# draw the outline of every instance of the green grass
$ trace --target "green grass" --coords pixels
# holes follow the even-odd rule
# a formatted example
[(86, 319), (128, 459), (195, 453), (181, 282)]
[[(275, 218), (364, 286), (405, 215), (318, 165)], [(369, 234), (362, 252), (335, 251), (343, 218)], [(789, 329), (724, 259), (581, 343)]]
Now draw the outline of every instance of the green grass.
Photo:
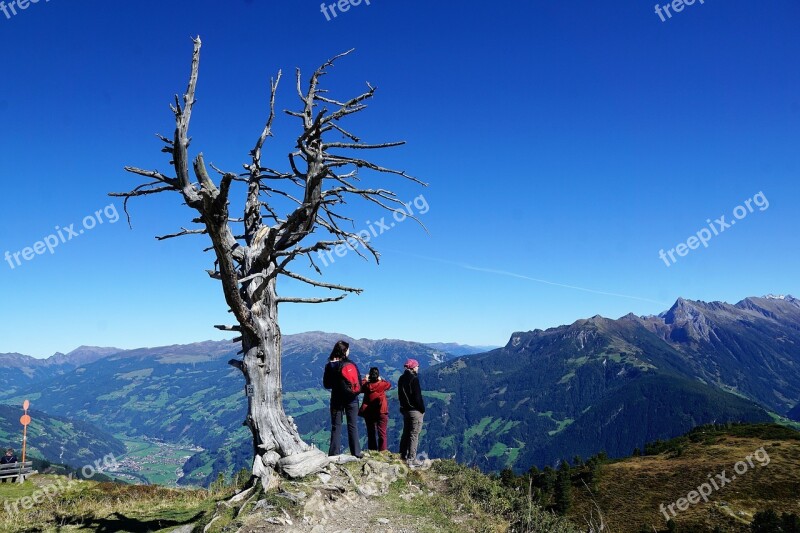
[(512, 421), (510, 420), (506, 422), (506, 423), (503, 427), (503, 428), (499, 430), (498, 435), (501, 435), (506, 433), (512, 429), (514, 427), (520, 424), (522, 422), (518, 421)]
[(400, 497), (408, 481), (400, 479), (391, 486), (389, 494), (386, 498), (388, 506), (394, 511), (406, 516), (417, 517), (422, 523), (418, 523), (418, 530), (422, 533), (435, 533), (439, 532), (450, 533), (458, 533), (464, 531), (459, 525), (453, 523), (452, 518), (458, 514), (456, 506), (448, 499), (438, 494), (432, 496), (418, 496), (407, 500)]
[(769, 412), (770, 417), (778, 424), (800, 431), (800, 423), (789, 419), (773, 412)]
[(5, 503), (0, 509), (0, 532), (43, 531), (155, 531), (167, 531), (177, 526), (197, 521), (214, 510), (217, 501), (204, 490), (179, 490), (153, 486), (140, 486), (86, 481), (76, 482), (62, 476), (33, 475), (23, 484), (0, 484), (0, 499)]
[[(574, 503), (570, 515), (577, 523), (598, 505), (605, 515), (611, 531), (639, 531), (642, 525), (655, 526), (664, 531), (664, 518), (659, 511), (659, 505), (674, 502), (707, 480), (709, 475), (727, 471), (730, 483), (709, 495), (709, 502), (691, 506), (676, 517), (678, 531), (710, 531), (717, 525), (724, 531), (749, 531), (747, 525), (756, 512), (770, 508), (778, 512), (797, 512), (797, 481), (800, 477), (800, 433), (785, 427), (769, 424), (753, 425), (701, 426), (678, 438), (647, 446), (654, 454), (605, 463), (600, 467), (599, 484), (591, 496), (583, 486), (576, 486), (573, 491)], [(763, 447), (770, 460), (768, 464), (757, 462), (743, 474), (731, 477), (735, 464)]]
[(32, 494), (36, 488), (36, 486), (29, 478), (25, 483), (21, 484), (8, 482), (4, 483), (0, 483), (0, 499), (5, 500), (11, 500), (28, 496)]
[(460, 524), (458, 531), (523, 531), (533, 533), (577, 533), (578, 529), (565, 519), (554, 516), (533, 503), (527, 494), (504, 486), (496, 479), (488, 477), (476, 469), (469, 468), (449, 460), (436, 462), (430, 472), (437, 479), (446, 479), (444, 486), (439, 486), (437, 496), (446, 499), (456, 511), (447, 514), (451, 517), (464, 516), (473, 518)]
[(581, 356), (574, 358), (570, 358), (566, 360), (566, 363), (570, 365), (577, 366), (581, 366), (585, 364), (589, 361), (589, 356)]
[(436, 391), (423, 391), (423, 396), (433, 398), (444, 402), (445, 404), (449, 404), (451, 400), (455, 393), (448, 393)]
[(455, 446), (455, 438), (452, 434), (450, 436), (439, 439), (439, 446), (443, 449), (454, 450)]
[(30, 394), (26, 394), (22, 396), (14, 396), (2, 399), (0, 403), (7, 405), (11, 405), (15, 407), (22, 405), (23, 401), (27, 399), (32, 403), (32, 407), (36, 407), (33, 404), (39, 399), (41, 398), (41, 393), (32, 393)]
[(522, 448), (524, 448), (525, 443), (515, 438), (516, 447), (512, 447), (502, 442), (496, 442), (486, 456), (491, 458), (498, 457), (506, 457), (505, 465), (508, 467), (512, 467), (516, 461)]
[(488, 453), (486, 457), (500, 457), (504, 455), (508, 450), (508, 446), (500, 442), (496, 442)]
[(136, 382), (133, 382), (118, 390), (104, 395), (99, 396), (95, 399), (98, 401), (104, 401), (125, 398), (140, 384)]
[(524, 443), (517, 440), (518, 447), (512, 448), (509, 449), (507, 464), (508, 467), (513, 466), (516, 462), (518, 458), (519, 454), (521, 450), (525, 445)]
[(574, 371), (570, 371), (569, 373), (563, 376), (562, 377), (558, 382), (558, 384), (564, 384), (571, 380), (571, 379), (575, 377), (576, 373)]
[(487, 427), (492, 421), (494, 417), (485, 417), (476, 425), (474, 425), (467, 429), (464, 434), (465, 441), (467, 441), (473, 437), (477, 435), (483, 435), (483, 434)]
[[(0, 500), (11, 503), (12, 513), (0, 507), (0, 532), (147, 531), (164, 533), (182, 525), (191, 524), (201, 530), (215, 516), (221, 517), (210, 524), (209, 533), (233, 531), (244, 525), (264, 525), (264, 511), (253, 512), (249, 506), (241, 513), (239, 508), (219, 504), (233, 495), (231, 486), (217, 492), (92, 482), (71, 482), (65, 477), (38, 475), (31, 478), (24, 484), (0, 485)], [(393, 526), (401, 530), (408, 528), (425, 533), (491, 532), (522, 531), (537, 533), (570, 533), (574, 531), (562, 520), (545, 513), (520, 492), (508, 489), (497, 480), (448, 460), (447, 462), (435, 462), (432, 469), (411, 471), (392, 484), (374, 508), (378, 511), (369, 519), (387, 518)], [(245, 505), (250, 506), (262, 499), (275, 508), (269, 514), (282, 516), (285, 509), (295, 520), (301, 520), (302, 509), (272, 491), (265, 494), (258, 490)], [(283, 481), (283, 490), (313, 494), (316, 478), (311, 475), (307, 480)], [(58, 486), (49, 497), (25, 510), (15, 503), (20, 498), (31, 497), (45, 488)], [(356, 479), (360, 477), (363, 464), (349, 463), (341, 466)], [(400, 464), (394, 454), (382, 454), (370, 458), (375, 461)], [(139, 453), (149, 449), (140, 443), (128, 441)]]
[(571, 418), (567, 418), (563, 420), (558, 420), (553, 417), (552, 411), (545, 411), (537, 414), (542, 417), (547, 418), (553, 422), (558, 425), (555, 430), (548, 431), (548, 435), (553, 436), (561, 432), (567, 427), (575, 421)]
[(567, 418), (560, 421), (556, 421), (558, 425), (557, 429), (550, 431), (548, 431), (548, 435), (553, 436), (559, 433), (565, 429), (575, 421), (571, 418)]
[(133, 380), (139, 378), (147, 378), (152, 374), (153, 370), (152, 368), (148, 368), (139, 370), (115, 375), (115, 378), (129, 380)]
[(497, 432), (498, 428), (503, 424), (505, 420), (500, 418), (495, 420), (488, 426), (487, 430), (489, 433), (493, 433)]
[(327, 408), (330, 395), (329, 391), (313, 388), (315, 389), (308, 389), (284, 393), (284, 405), (288, 414), (295, 417), (322, 409)]
[(311, 443), (315, 445), (322, 450), (326, 450), (330, 443), (330, 431), (326, 428), (317, 431), (313, 433), (303, 435), (304, 440)]

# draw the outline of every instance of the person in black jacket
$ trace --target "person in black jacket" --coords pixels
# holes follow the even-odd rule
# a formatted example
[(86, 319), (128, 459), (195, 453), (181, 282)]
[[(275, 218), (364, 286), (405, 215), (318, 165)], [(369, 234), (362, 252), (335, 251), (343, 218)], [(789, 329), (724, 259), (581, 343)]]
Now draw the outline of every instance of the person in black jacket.
[(416, 458), (418, 443), (422, 427), (425, 410), (425, 405), (418, 376), (419, 364), (415, 359), (408, 359), (404, 365), (405, 371), (398, 381), (398, 394), (401, 412), (404, 418), (404, 423), (400, 446), (400, 455), (402, 459), (408, 462), (411, 467), (420, 465)]
[(6, 452), (4, 456), (0, 457), (0, 464), (14, 464), (18, 462), (18, 460), (15, 454), (13, 449), (9, 448)]
[[(13, 449), (9, 448), (6, 452), (4, 456), (0, 457), (0, 465), (10, 464), (14, 464), (18, 462), (18, 460), (15, 454)], [(1, 482), (5, 483), (7, 478), (3, 478)]]
[(341, 439), (343, 416), (347, 418), (348, 439), (350, 451), (353, 456), (361, 458), (361, 454), (358, 430), (358, 392), (354, 392), (350, 381), (345, 376), (351, 376), (355, 381), (356, 390), (360, 390), (361, 377), (357, 367), (349, 358), (349, 344), (344, 341), (338, 341), (334, 347), (329, 357), (329, 361), (325, 368), (323, 382), (325, 388), (331, 390), (330, 412), (331, 416), (331, 435), (328, 456), (339, 455), (341, 450)]

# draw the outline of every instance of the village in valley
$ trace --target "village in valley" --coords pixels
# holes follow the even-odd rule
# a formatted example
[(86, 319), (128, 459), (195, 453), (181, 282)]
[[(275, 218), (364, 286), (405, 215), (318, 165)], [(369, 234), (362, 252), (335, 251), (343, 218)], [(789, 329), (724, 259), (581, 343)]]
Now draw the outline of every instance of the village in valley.
[(183, 476), (183, 465), (193, 454), (204, 451), (203, 448), (189, 444), (171, 444), (153, 438), (120, 436), (120, 440), (124, 442), (128, 450), (125, 456), (117, 459), (117, 466), (111, 468), (104, 473), (116, 480), (131, 483), (157, 484), (176, 487), (179, 479)]

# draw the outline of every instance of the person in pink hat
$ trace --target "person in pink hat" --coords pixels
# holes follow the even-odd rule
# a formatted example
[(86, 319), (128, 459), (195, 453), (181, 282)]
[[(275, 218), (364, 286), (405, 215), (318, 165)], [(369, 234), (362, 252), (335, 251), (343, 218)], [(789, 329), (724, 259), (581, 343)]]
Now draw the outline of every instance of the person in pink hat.
[(405, 371), (398, 381), (398, 394), (401, 413), (403, 414), (404, 422), (400, 445), (400, 455), (402, 459), (408, 462), (410, 466), (418, 466), (416, 458), (419, 439), (422, 427), (425, 410), (425, 405), (418, 376), (419, 362), (414, 359), (408, 359), (404, 364)]

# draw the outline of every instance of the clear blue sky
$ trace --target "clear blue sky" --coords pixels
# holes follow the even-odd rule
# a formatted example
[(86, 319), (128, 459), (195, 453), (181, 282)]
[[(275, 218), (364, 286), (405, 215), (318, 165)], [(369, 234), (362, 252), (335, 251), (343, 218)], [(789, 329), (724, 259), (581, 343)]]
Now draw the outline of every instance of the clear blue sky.
[[(798, 294), (800, 148), (800, 4), (793, 0), (696, 2), (662, 23), (651, 1), (621, 2), (431, 2), (419, 0), (371, 0), (327, 21), (317, 0), (263, 1), (158, 1), (43, 0), (8, 18), (0, 11), (0, 173), (4, 188), (0, 201), (0, 254), (19, 252), (50, 234), (110, 205), (107, 192), (127, 190), (140, 182), (123, 165), (170, 170), (155, 133), (171, 134), (174, 124), (167, 104), (187, 85), (192, 35), (201, 35), (204, 44), (191, 147), (222, 168), (239, 170), (263, 125), (269, 78), (281, 67), (285, 76), (277, 107), (296, 108), (292, 77), (296, 65), (307, 73), (328, 57), (354, 46), (356, 53), (337, 64), (326, 81), (334, 97), (351, 96), (367, 81), (379, 87), (377, 98), (352, 126), (367, 141), (404, 139), (408, 146), (374, 156), (383, 163), (402, 168), (431, 184), (427, 189), (373, 175), (409, 201), (423, 193), (428, 212), (420, 216), (430, 233), (405, 220), (373, 241), (384, 253), (380, 266), (366, 263), (352, 253), (325, 268), (326, 280), (361, 285), (366, 293), (324, 306), (284, 306), (280, 317), (284, 334), (312, 330), (336, 331), (359, 337), (504, 344), (513, 331), (550, 327), (594, 315), (652, 314), (666, 310), (677, 297), (732, 301), (773, 292)], [(174, 195), (132, 201), (133, 231), (121, 219), (92, 229), (19, 265), (0, 262), (0, 289), (4, 309), (0, 323), (0, 351), (45, 356), (83, 344), (139, 347), (224, 338), (211, 325), (229, 320), (219, 287), (203, 271), (211, 265), (202, 237), (158, 242), (153, 237), (186, 225), (192, 213)], [(723, 214), (730, 222), (734, 208), (761, 191), (770, 205), (748, 216), (667, 267), (657, 252), (674, 248)], [(270, 163), (283, 169), (297, 129), (292, 120), (280, 119), (267, 153)], [(358, 229), (383, 216), (368, 205), (351, 205)]]

